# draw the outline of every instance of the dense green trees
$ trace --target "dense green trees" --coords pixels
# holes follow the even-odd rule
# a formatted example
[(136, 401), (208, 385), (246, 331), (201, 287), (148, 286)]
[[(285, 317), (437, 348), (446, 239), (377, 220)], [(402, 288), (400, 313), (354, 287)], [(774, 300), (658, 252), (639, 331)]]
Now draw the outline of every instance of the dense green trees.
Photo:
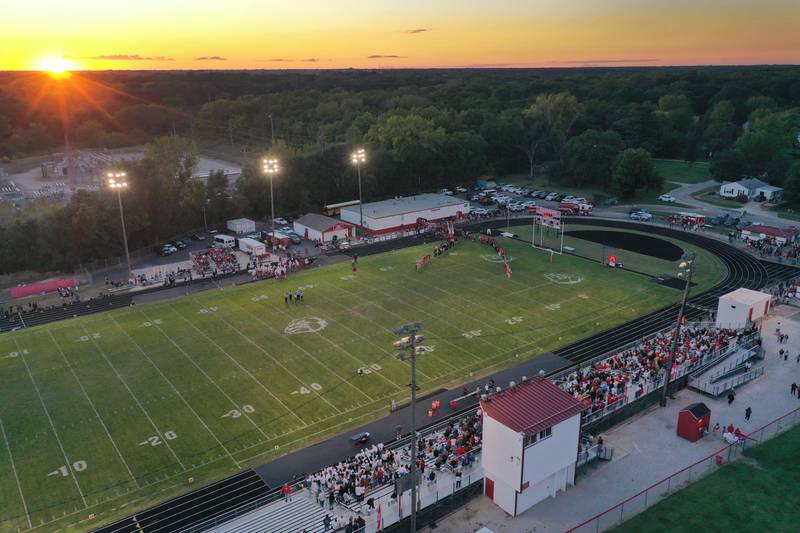
[[(0, 72), (0, 158), (62, 149), (65, 138), (76, 147), (114, 147), (151, 142), (146, 158), (127, 168), (134, 187), (124, 195), (132, 247), (147, 246), (203, 224), (203, 214), (210, 224), (241, 214), (262, 219), (269, 210), (268, 183), (261, 171), (260, 159), (266, 152), (281, 158), (282, 168), (274, 183), (279, 215), (319, 210), (322, 205), (356, 198), (356, 174), (348, 155), (358, 145), (368, 149), (368, 161), (361, 170), (366, 200), (466, 183), (483, 174), (537, 173), (544, 168), (549, 180), (569, 185), (604, 188), (626, 197), (660, 185), (649, 156), (709, 160), (714, 177), (730, 181), (750, 174), (787, 188), (787, 198), (800, 202), (798, 169), (800, 120), (800, 69), (789, 67), (688, 69), (444, 70), (229, 73), (79, 73), (81, 91), (65, 91), (67, 105), (62, 108), (54, 92), (40, 97), (36, 77)], [(23, 268), (64, 268), (121, 252), (113, 203), (103, 194), (79, 194), (67, 206), (16, 212), (0, 208), (0, 272)], [(245, 169), (234, 187), (217, 171), (205, 183), (189, 179), (201, 147), (210, 145), (239, 160)], [(28, 256), (13, 253), (21, 230), (38, 249)]]
[(650, 153), (642, 149), (626, 149), (617, 156), (613, 165), (613, 186), (622, 198), (630, 198), (635, 196), (639, 191), (649, 189), (659, 189), (663, 183), (663, 177), (658, 174), (653, 165)]

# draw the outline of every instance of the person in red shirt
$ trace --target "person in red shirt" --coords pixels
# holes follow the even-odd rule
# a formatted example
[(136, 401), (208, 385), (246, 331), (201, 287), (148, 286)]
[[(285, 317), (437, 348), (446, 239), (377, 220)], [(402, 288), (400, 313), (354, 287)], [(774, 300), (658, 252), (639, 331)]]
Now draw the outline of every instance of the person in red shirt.
[(292, 490), (291, 486), (287, 483), (285, 483), (282, 487), (281, 491), (284, 496), (284, 498), (287, 503), (292, 501), (291, 500), (291, 496)]

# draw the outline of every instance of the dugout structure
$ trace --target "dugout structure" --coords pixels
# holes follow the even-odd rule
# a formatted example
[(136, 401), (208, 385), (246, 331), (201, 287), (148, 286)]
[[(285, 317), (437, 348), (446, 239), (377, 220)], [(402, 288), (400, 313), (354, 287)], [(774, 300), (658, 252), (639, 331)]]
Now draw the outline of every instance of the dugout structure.
[[(533, 214), (531, 243), (532, 247), (547, 251), (553, 253), (563, 254), (564, 242), (564, 227), (561, 214), (558, 210), (544, 207), (537, 206)], [(544, 245), (546, 236), (549, 239), (554, 237), (557, 241), (557, 248)]]

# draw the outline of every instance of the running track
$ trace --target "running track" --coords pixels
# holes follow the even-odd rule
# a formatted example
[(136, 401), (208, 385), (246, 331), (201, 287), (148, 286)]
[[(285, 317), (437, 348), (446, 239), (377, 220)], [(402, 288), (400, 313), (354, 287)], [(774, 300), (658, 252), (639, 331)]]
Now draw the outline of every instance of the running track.
[[(179, 497), (97, 530), (103, 533), (167, 532), (179, 530), (263, 496), (283, 482), (302, 472), (315, 471), (353, 454), (348, 436), (362, 430), (368, 431), (379, 440), (393, 433), (398, 420), (408, 416), (405, 408), (384, 418), (307, 448), (302, 449), (188, 494)], [(540, 368), (550, 375), (607, 352), (669, 326), (676, 319), (678, 304), (673, 304), (608, 330), (591, 336), (493, 375), (497, 383), (504, 383), (522, 374), (535, 375)], [(715, 254), (727, 268), (727, 276), (714, 287), (690, 298), (689, 303), (699, 307), (715, 309), (718, 296), (741, 287), (759, 289), (800, 275), (800, 268), (761, 260), (723, 242), (695, 233), (648, 225), (644, 227), (649, 233), (669, 237), (702, 247)], [(579, 222), (583, 225), (642, 231), (643, 225), (633, 222), (585, 218), (573, 219), (567, 218), (565, 222)], [(406, 239), (359, 249), (358, 253), (363, 256), (418, 244), (427, 237)], [(505, 221), (495, 221), (469, 226), (474, 231), (505, 227)], [(453, 390), (438, 396), (446, 406), (448, 397), (460, 396), (460, 390)], [(686, 315), (693, 319), (704, 313), (699, 309), (688, 307)], [(441, 414), (432, 423), (453, 415), (444, 408)], [(421, 402), (418, 420), (426, 420), (423, 411), (427, 407)], [(515, 219), (515, 223), (524, 224), (528, 219)]]

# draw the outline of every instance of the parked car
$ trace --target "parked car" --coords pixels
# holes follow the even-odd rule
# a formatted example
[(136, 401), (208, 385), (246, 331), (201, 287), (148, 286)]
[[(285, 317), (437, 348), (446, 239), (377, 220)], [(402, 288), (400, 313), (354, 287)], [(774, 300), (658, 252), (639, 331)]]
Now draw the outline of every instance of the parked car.
[(439, 191), (440, 193), (445, 195), (452, 196), (453, 194), (453, 192), (446, 188), (444, 188)]
[(274, 219), (274, 223), (277, 225), (287, 226), (289, 223), (286, 219), (281, 217), (278, 217)]
[(629, 209), (629, 215), (635, 213), (637, 213), (643, 211), (643, 209), (639, 207), (635, 206), (631, 206)]
[(159, 255), (164, 256), (168, 256), (174, 254), (179, 250), (173, 245), (168, 243), (156, 248), (156, 251)]
[(191, 239), (195, 241), (203, 241), (206, 239), (206, 235), (202, 233), (196, 233), (191, 235)]
[(256, 240), (261, 240), (261, 232), (257, 232), (259, 233), (253, 233), (246, 235), (246, 238), (248, 238)]
[(185, 249), (188, 245), (181, 240), (177, 239), (171, 243), (168, 244), (170, 244), (178, 250)]
[(709, 224), (714, 225), (718, 225), (724, 222), (728, 216), (727, 214), (725, 215), (720, 215), (716, 216), (709, 220)]
[(292, 244), (298, 245), (302, 243), (302, 240), (300, 236), (294, 232), (289, 232), (288, 235), (292, 242)]
[(531, 200), (523, 202), (522, 203), (521, 205), (526, 208), (531, 208), (536, 206), (536, 202)]
[(740, 222), (740, 218), (738, 217), (729, 217), (724, 223), (725, 226), (736, 226)]
[(456, 188), (455, 186), (455, 191), (459, 193), (465, 193), (467, 192), (467, 188), (461, 186), (457, 186)]
[(676, 198), (673, 196), (669, 194), (663, 194), (658, 197), (660, 201), (672, 203), (676, 202)]
[(630, 218), (631, 220), (642, 221), (649, 221), (653, 219), (652, 214), (649, 213), (644, 211), (634, 213), (630, 214)]
[(523, 205), (518, 203), (509, 203), (507, 207), (509, 211), (515, 212), (519, 212), (523, 211), (527, 209), (528, 208)]
[(488, 210), (484, 208), (470, 208), (470, 214), (476, 215), (479, 216), (484, 216), (489, 214)]
[(552, 192), (550, 193), (548, 193), (546, 197), (544, 199), (548, 201), (554, 201), (558, 199), (559, 195), (558, 193)]
[(575, 199), (575, 196), (571, 195), (567, 195), (562, 198), (562, 202), (569, 202), (574, 199)]

